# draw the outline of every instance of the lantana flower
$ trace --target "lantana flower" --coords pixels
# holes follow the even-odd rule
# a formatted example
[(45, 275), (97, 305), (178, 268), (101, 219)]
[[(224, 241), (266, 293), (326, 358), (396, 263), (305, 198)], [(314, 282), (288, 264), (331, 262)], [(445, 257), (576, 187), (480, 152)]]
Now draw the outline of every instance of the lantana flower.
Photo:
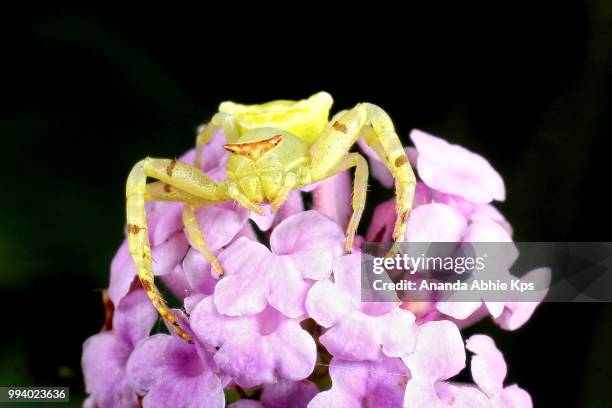
[(175, 335), (156, 334), (143, 341), (133, 352), (127, 364), (127, 371), (131, 385), (140, 395), (144, 395), (143, 405), (149, 407), (157, 407), (162, 408), (171, 406), (188, 408), (207, 407), (224, 407), (225, 402), (223, 377), (218, 375), (212, 357), (197, 341), (192, 344), (187, 343)]
[(304, 303), (306, 295), (316, 280), (326, 279), (330, 275), (333, 262), (343, 251), (344, 234), (337, 224), (315, 211), (307, 211), (290, 217), (276, 227), (270, 236), (270, 251), (261, 243), (244, 238), (238, 240), (221, 254), (219, 259), (225, 271), (225, 277), (217, 284), (214, 295), (214, 302), (220, 313), (232, 316), (236, 316), (259, 313), (269, 304), (287, 316), (294, 318), (305, 315)]
[(321, 342), (332, 355), (347, 360), (356, 361), (365, 360), (376, 361), (385, 356), (392, 357), (400, 357), (412, 351), (414, 340), (415, 318), (412, 313), (399, 307), (399, 303), (387, 302), (361, 302), (361, 254), (351, 254), (338, 259), (334, 265), (334, 283), (328, 280), (317, 282), (309, 292), (306, 302), (308, 313), (318, 324), (327, 329), (320, 338)]
[(112, 318), (112, 327), (87, 339), (83, 345), (82, 366), (87, 391), (90, 395), (85, 402), (85, 407), (117, 407), (126, 408), (138, 406), (138, 395), (130, 384), (126, 370), (128, 360), (137, 345), (148, 337), (150, 331), (157, 319), (157, 313), (143, 290), (137, 290), (124, 297), (114, 310)]
[[(229, 405), (234, 408), (322, 407), (531, 407), (530, 395), (516, 385), (504, 386), (507, 367), (502, 355), (490, 337), (476, 334), (464, 343), (459, 330), (490, 314), (501, 328), (513, 331), (526, 322), (540, 302), (497, 302), (486, 299), (470, 303), (440, 302), (432, 296), (421, 302), (364, 302), (361, 294), (361, 237), (357, 235), (351, 255), (344, 252), (345, 231), (351, 212), (351, 179), (346, 172), (293, 192), (275, 214), (266, 206), (263, 215), (254, 214), (232, 202), (197, 208), (195, 217), (211, 251), (217, 256), (225, 272), (219, 279), (204, 256), (194, 248), (182, 225), (183, 203), (147, 203), (148, 233), (152, 248), (153, 271), (181, 309), (175, 311), (192, 340), (189, 344), (173, 334), (150, 333), (158, 317), (138, 281), (125, 241), (112, 262), (108, 294), (115, 308), (111, 326), (85, 341), (82, 362), (89, 407), (221, 407), (225, 405), (224, 389), (241, 398)], [(415, 146), (404, 148), (419, 178), (404, 240), (411, 242), (512, 242), (512, 227), (492, 202), (505, 200), (505, 187), (501, 177), (484, 157), (434, 136), (415, 130), (410, 134)], [(396, 215), (394, 199), (376, 207), (365, 236), (365, 242), (390, 242)], [(225, 138), (221, 130), (205, 145), (201, 169), (216, 181), (226, 179)], [(367, 145), (359, 144), (369, 159), (373, 177), (390, 189), (394, 178)], [(458, 383), (453, 379), (466, 366), (466, 350), (471, 353), (472, 384)], [(521, 277), (525, 280), (541, 278), (547, 271), (535, 270)], [(195, 153), (192, 149), (178, 160), (193, 164)], [(312, 195), (311, 209), (301, 200), (304, 193)], [(508, 268), (516, 258), (508, 257)]]
[(269, 305), (258, 314), (232, 317), (220, 314), (213, 302), (212, 297), (206, 297), (195, 307), (190, 317), (191, 325), (197, 338), (203, 343), (215, 348), (214, 359), (219, 368), (241, 386), (251, 387), (284, 379), (296, 381), (306, 379), (314, 368), (316, 357), (316, 345), (311, 335), (300, 326), (300, 319), (290, 319)]
[[(494, 200), (505, 200), (505, 187), (501, 177), (483, 157), (460, 146), (450, 144), (442, 139), (418, 130), (413, 130), (410, 135), (417, 149), (411, 151), (411, 161), (415, 164), (420, 178), (415, 193), (415, 204), (409, 218), (405, 236), (406, 242), (512, 242), (512, 228), (500, 212), (490, 203)], [(524, 302), (499, 302), (483, 300), (485, 302), (438, 302), (432, 298), (415, 304), (406, 304), (402, 306), (416, 313), (419, 323), (439, 318), (439, 312), (468, 325), (490, 314), (498, 325), (507, 330), (515, 330), (527, 321), (540, 301)], [(375, 212), (377, 216), (367, 235), (369, 241), (390, 242), (392, 228), (395, 221), (394, 200), (378, 206)], [(524, 275), (523, 280), (537, 283), (538, 288), (546, 287), (550, 278), (550, 269), (538, 268)], [(517, 253), (505, 266), (509, 269), (517, 258)], [(370, 161), (381, 164), (375, 156), (368, 154)], [(386, 173), (381, 169), (378, 174), (382, 174), (382, 183), (386, 182)], [(546, 295), (546, 290), (541, 288), (539, 301)]]
[(449, 381), (465, 367), (466, 354), (459, 330), (452, 322), (447, 321), (427, 322), (419, 328), (415, 352), (403, 358), (412, 376), (406, 386), (404, 402), (405, 406), (441, 408), (453, 407), (490, 408), (498, 407), (519, 408), (532, 408), (531, 397), (515, 384), (504, 388), (503, 383), (507, 370), (505, 361), (491, 338), (485, 335), (474, 335), (467, 340), (465, 348), (474, 353), (471, 362), (471, 371), (475, 385), (456, 383)]

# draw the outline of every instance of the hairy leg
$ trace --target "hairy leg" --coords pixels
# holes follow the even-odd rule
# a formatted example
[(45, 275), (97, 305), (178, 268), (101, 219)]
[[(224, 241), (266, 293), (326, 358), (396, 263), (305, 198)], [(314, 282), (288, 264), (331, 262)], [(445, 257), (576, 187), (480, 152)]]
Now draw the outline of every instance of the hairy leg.
[(335, 168), (348, 154), (350, 148), (361, 135), (381, 158), (395, 179), (397, 220), (395, 226), (393, 236), (396, 243), (403, 238), (409, 213), (412, 205), (416, 183), (416, 179), (399, 138), (388, 115), (378, 106), (367, 103), (361, 103), (354, 108), (340, 115), (336, 115), (321, 134), (313, 149), (311, 166), (309, 176), (299, 182), (303, 184), (320, 180), (333, 174)]
[(353, 212), (350, 219), (346, 232), (345, 251), (351, 251), (353, 247), (354, 239), (365, 206), (368, 183), (368, 164), (364, 157), (357, 153), (349, 153), (338, 165), (334, 170), (330, 176), (340, 173), (349, 169), (355, 166), (355, 172), (353, 188), (352, 205)]
[(271, 208), (272, 212), (277, 211), (280, 207), (286, 200), (291, 192), (295, 187), (297, 183), (297, 178), (295, 173), (290, 172), (286, 174), (283, 181), (283, 185), (272, 203), (272, 207)]
[[(139, 279), (148, 296), (159, 313), (174, 329), (178, 336), (191, 343), (191, 337), (179, 324), (177, 317), (170, 310), (161, 294), (155, 285), (152, 264), (150, 244), (148, 237), (145, 204), (147, 197), (152, 198), (166, 195), (170, 198), (179, 196), (171, 194), (186, 194), (192, 196), (191, 200), (198, 198), (212, 202), (221, 201), (227, 199), (224, 189), (225, 185), (216, 183), (203, 173), (189, 165), (172, 160), (147, 158), (137, 163), (129, 174), (126, 186), (126, 193), (127, 201), (126, 208), (129, 251), (134, 261)], [(147, 187), (146, 181), (147, 177), (157, 178), (170, 187), (170, 192), (160, 184), (156, 183), (151, 187)], [(171, 192), (176, 187), (180, 192)]]
[(374, 138), (366, 141), (376, 152), (379, 142), (388, 159), (383, 161), (395, 179), (396, 197), (396, 211), (398, 215), (394, 229), (393, 236), (396, 242), (403, 239), (406, 228), (408, 218), (413, 202), (416, 184), (416, 178), (398, 135), (395, 130), (392, 121), (386, 112), (376, 105), (364, 103), (365, 108), (374, 131)]
[(221, 277), (223, 273), (223, 270), (216, 256), (208, 247), (204, 235), (199, 226), (195, 213), (196, 207), (186, 203), (183, 213), (183, 223), (190, 240), (194, 246), (205, 258), (210, 264), (217, 278)]

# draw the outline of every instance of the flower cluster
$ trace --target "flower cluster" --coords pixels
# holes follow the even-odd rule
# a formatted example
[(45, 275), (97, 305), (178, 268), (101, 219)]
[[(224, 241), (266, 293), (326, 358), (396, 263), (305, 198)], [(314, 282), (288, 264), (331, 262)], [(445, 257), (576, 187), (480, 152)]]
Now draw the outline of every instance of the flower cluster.
[[(345, 173), (316, 184), (312, 192), (312, 209), (305, 209), (300, 191), (294, 191), (278, 212), (257, 216), (231, 202), (202, 207), (196, 212), (201, 230), (224, 269), (224, 276), (217, 280), (208, 261), (192, 246), (182, 227), (182, 203), (148, 203), (147, 208), (154, 273), (181, 305), (176, 311), (193, 340), (191, 345), (174, 335), (152, 330), (159, 318), (138, 281), (125, 241), (112, 262), (108, 296), (115, 310), (104, 330), (86, 340), (83, 347), (82, 365), (88, 397), (85, 407), (223, 407), (227, 403), (232, 407), (531, 407), (530, 394), (515, 385), (504, 387), (506, 363), (490, 337), (476, 334), (463, 342), (459, 329), (489, 314), (502, 329), (515, 330), (530, 317), (538, 303), (502, 303), (489, 301), (462, 303), (427, 301), (415, 303), (361, 302), (360, 253), (344, 253), (344, 232), (350, 213), (350, 178)], [(504, 181), (483, 157), (416, 129), (411, 135), (415, 147), (406, 150), (420, 178), (405, 241), (511, 241), (511, 226), (490, 202), (505, 199)], [(378, 205), (364, 240), (371, 242), (389, 242), (395, 219), (394, 201)], [(225, 178), (224, 136), (222, 130), (207, 144), (201, 169), (217, 180)], [(361, 145), (371, 164), (372, 173), (384, 186), (392, 186), (389, 172), (367, 146)], [(452, 380), (466, 365), (466, 350), (472, 353), (470, 367), (474, 384), (458, 383)], [(193, 150), (179, 159), (192, 164)], [(531, 274), (546, 274), (547, 270), (534, 270)]]

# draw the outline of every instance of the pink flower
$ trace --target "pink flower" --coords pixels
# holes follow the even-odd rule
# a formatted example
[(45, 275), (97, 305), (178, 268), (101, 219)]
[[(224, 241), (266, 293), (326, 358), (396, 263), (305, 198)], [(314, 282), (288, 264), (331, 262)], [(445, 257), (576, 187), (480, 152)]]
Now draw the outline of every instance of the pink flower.
[(158, 334), (150, 337), (140, 344), (132, 354), (127, 365), (127, 370), (130, 382), (140, 395), (144, 395), (143, 406), (148, 407), (167, 407), (171, 406), (180, 407), (225, 407), (225, 401), (222, 379), (214, 373), (214, 364), (207, 353), (197, 345), (188, 344), (176, 336)]
[(309, 404), (309, 408), (356, 407), (369, 407), (386, 408), (401, 407), (404, 396), (404, 391), (409, 375), (409, 371), (399, 358), (393, 358), (383, 357), (379, 362), (365, 361), (359, 362), (342, 360), (336, 357), (330, 362), (329, 371), (333, 384), (330, 390), (319, 393)]
[(414, 339), (414, 315), (408, 311), (399, 308), (399, 304), (391, 302), (361, 302), (360, 254), (353, 254), (339, 258), (334, 265), (334, 283), (327, 280), (317, 282), (308, 293), (306, 305), (309, 316), (328, 330), (320, 337), (320, 341), (333, 356), (352, 361), (370, 360), (375, 361), (385, 356), (392, 357), (400, 357), (412, 351)]
[(272, 233), (270, 240), (271, 251), (260, 243), (244, 238), (239, 239), (222, 253), (219, 257), (226, 274), (217, 285), (214, 294), (214, 302), (220, 313), (231, 316), (236, 316), (259, 313), (270, 305), (289, 317), (295, 318), (305, 315), (304, 302), (308, 291), (315, 280), (325, 279), (329, 276), (334, 259), (341, 255), (344, 235), (338, 225), (315, 211), (306, 211), (290, 217), (277, 226)]
[[(83, 371), (89, 396), (84, 405), (92, 407), (225, 406), (224, 386), (250, 396), (230, 405), (234, 408), (327, 407), (531, 407), (531, 397), (516, 385), (505, 387), (506, 363), (490, 337), (473, 335), (464, 346), (459, 329), (490, 314), (498, 325), (510, 331), (523, 325), (540, 302), (501, 302), (486, 298), (471, 302), (443, 302), (428, 293), (420, 302), (362, 302), (360, 239), (355, 240), (354, 254), (344, 255), (344, 231), (351, 213), (351, 178), (347, 172), (292, 192), (275, 215), (266, 204), (263, 215), (256, 215), (231, 202), (202, 207), (195, 213), (210, 250), (219, 258), (225, 273), (219, 280), (208, 262), (191, 244), (182, 225), (183, 203), (146, 203), (154, 273), (181, 302), (190, 319), (175, 309), (192, 340), (190, 345), (174, 335), (148, 335), (157, 316), (145, 293), (134, 285), (136, 274), (125, 243), (121, 246), (111, 266), (110, 298), (116, 306), (112, 330), (94, 335), (83, 344)], [(405, 239), (412, 242), (512, 242), (512, 227), (490, 201), (505, 199), (504, 181), (483, 157), (431, 135), (415, 130), (410, 134), (417, 148), (404, 148), (419, 175)], [(225, 180), (227, 153), (223, 148), (225, 137), (220, 130), (204, 149), (201, 169), (215, 180)], [(366, 236), (369, 242), (390, 242), (396, 215), (394, 199), (377, 206)], [(394, 181), (383, 163), (366, 144), (359, 143), (370, 161), (372, 175), (390, 188)], [(452, 381), (466, 365), (466, 348), (473, 354), (471, 363), (472, 385)], [(321, 392), (308, 378), (320, 364), (312, 381), (320, 382), (330, 355), (329, 374), (333, 387)], [(541, 286), (550, 271), (541, 267), (520, 278)], [(312, 191), (313, 210), (305, 211), (300, 191)], [(519, 252), (508, 254), (500, 267), (508, 274)], [(179, 159), (193, 164), (194, 150)], [(256, 233), (250, 218), (264, 234)]]
[[(408, 222), (405, 238), (406, 242), (512, 242), (510, 235), (511, 229), (499, 212), (489, 205), (476, 205), (456, 196), (442, 195), (434, 193), (432, 201), (415, 207), (412, 211)], [(472, 324), (489, 313), (501, 327), (507, 330), (515, 330), (527, 321), (539, 303), (546, 296), (546, 289), (540, 291), (539, 301), (521, 302), (497, 302), (483, 299), (485, 307), (481, 309), (482, 302), (448, 301), (435, 303), (435, 299), (429, 299), (414, 305), (405, 304), (401, 307), (416, 313), (419, 323), (441, 317), (432, 313), (437, 311), (458, 320), (466, 321), (462, 324)], [(368, 233), (368, 238), (382, 238), (382, 241), (389, 240), (395, 218), (394, 209), (390, 203), (383, 203), (375, 210), (379, 218)], [(528, 273), (522, 278), (522, 282), (534, 282), (538, 288), (546, 288), (550, 279), (550, 270), (546, 268), (538, 268)], [(516, 251), (508, 256), (507, 264), (498, 266), (506, 269), (506, 275), (510, 276), (509, 269), (517, 259), (519, 253)], [(442, 197), (448, 204), (435, 202), (435, 197)]]
[(412, 376), (406, 385), (404, 406), (443, 407), (500, 407), (527, 408), (532, 406), (530, 397), (526, 392), (515, 385), (504, 388), (503, 384), (507, 369), (502, 355), (488, 336), (476, 335), (467, 340), (466, 348), (476, 354), (472, 357), (471, 370), (475, 385), (452, 383), (447, 381), (459, 373), (465, 366), (465, 352), (459, 329), (452, 323), (447, 321), (428, 322), (419, 328), (415, 352), (403, 358)]
[(93, 407), (138, 407), (138, 396), (128, 380), (126, 369), (127, 362), (135, 347), (148, 336), (150, 331), (157, 319), (157, 313), (143, 290), (136, 290), (123, 298), (115, 309), (112, 321), (112, 330), (99, 333), (87, 339), (83, 345), (82, 368), (86, 386), (86, 390), (90, 395), (86, 401), (84, 406)]
[(265, 385), (259, 401), (248, 399), (243, 399), (229, 405), (228, 408), (306, 408), (311, 400), (319, 391), (316, 385), (311, 382), (306, 380), (298, 381), (290, 381), (282, 379), (275, 383)]
[(503, 201), (505, 197), (505, 187), (501, 177), (483, 157), (470, 151), (459, 145), (453, 145), (440, 138), (415, 129), (411, 132), (410, 136), (418, 152), (417, 169), (420, 177), (427, 185), (436, 190), (445, 193), (452, 194), (462, 197), (471, 202), (485, 204), (495, 200)]
[(311, 335), (300, 326), (300, 319), (291, 319), (269, 306), (258, 314), (243, 316), (231, 317), (220, 314), (214, 304), (212, 297), (206, 297), (194, 309), (190, 318), (191, 326), (199, 340), (204, 344), (216, 349), (214, 360), (220, 370), (231, 377), (239, 386), (250, 387), (266, 383), (273, 383), (280, 378), (296, 381), (304, 379), (313, 371), (316, 358), (316, 345)]

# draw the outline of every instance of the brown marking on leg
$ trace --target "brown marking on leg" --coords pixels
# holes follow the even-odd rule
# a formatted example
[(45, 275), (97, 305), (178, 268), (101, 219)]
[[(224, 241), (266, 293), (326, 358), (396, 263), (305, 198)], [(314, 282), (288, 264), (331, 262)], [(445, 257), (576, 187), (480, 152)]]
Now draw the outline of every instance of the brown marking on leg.
[(176, 165), (176, 160), (171, 160), (171, 161), (166, 169), (166, 172), (169, 177), (172, 177), (172, 175), (174, 168)]
[(409, 211), (404, 211), (404, 212), (399, 215), (402, 224), (406, 224), (408, 220)]
[(171, 186), (168, 184), (164, 184), (163, 190), (167, 193), (171, 193)]
[(150, 292), (152, 289), (152, 285), (147, 281), (143, 279), (140, 279), (141, 284), (145, 291)]
[(343, 133), (346, 134), (348, 129), (346, 125), (338, 121), (335, 121), (332, 126), (334, 129)]
[(404, 155), (403, 156), (399, 156), (395, 161), (394, 163), (396, 167), (400, 167), (408, 162), (408, 158)]
[(128, 233), (137, 234), (141, 231), (141, 228), (137, 225), (132, 224), (128, 224), (127, 227), (127, 231)]

